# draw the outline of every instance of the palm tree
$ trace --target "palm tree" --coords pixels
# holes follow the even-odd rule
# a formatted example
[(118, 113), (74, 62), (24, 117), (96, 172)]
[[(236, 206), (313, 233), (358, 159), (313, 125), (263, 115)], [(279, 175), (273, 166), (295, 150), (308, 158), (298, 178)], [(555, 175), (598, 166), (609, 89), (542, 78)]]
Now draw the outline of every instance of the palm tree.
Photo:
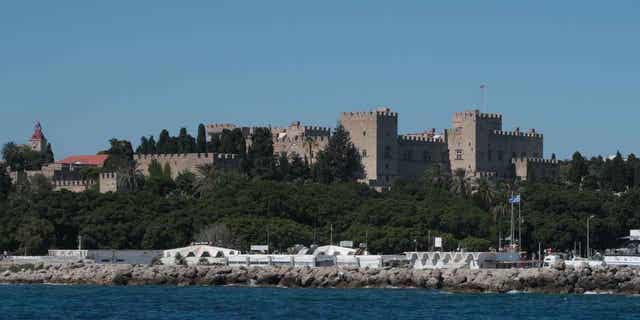
[(129, 166), (124, 168), (120, 168), (117, 172), (117, 179), (118, 189), (124, 191), (133, 192), (137, 191), (141, 189), (144, 183), (144, 176), (141, 170), (138, 169), (135, 160)]
[(490, 208), (494, 203), (496, 199), (497, 195), (493, 185), (485, 178), (480, 178), (477, 182), (474, 192), (474, 196), (478, 198), (485, 209)]
[(459, 168), (454, 171), (451, 186), (451, 191), (454, 193), (464, 196), (468, 195), (469, 187), (468, 189), (469, 184), (468, 180), (466, 178), (466, 173), (464, 169)]

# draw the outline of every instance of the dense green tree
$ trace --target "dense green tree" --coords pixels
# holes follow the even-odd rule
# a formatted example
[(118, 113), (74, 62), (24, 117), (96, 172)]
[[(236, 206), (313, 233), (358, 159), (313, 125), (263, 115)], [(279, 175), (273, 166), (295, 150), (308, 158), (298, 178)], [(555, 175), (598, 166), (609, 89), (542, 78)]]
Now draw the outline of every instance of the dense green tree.
[(50, 192), (52, 189), (51, 181), (43, 175), (38, 173), (31, 177), (30, 180), (31, 192), (32, 192), (36, 194), (44, 194)]
[(42, 155), (42, 163), (45, 164), (53, 163), (55, 160), (55, 159), (51, 144), (49, 143), (47, 143), (46, 147)]
[(4, 144), (2, 151), (2, 155), (10, 168), (15, 171), (30, 170), (39, 170), (44, 162), (44, 160), (47, 160), (48, 153), (43, 153), (32, 150), (29, 146), (19, 146), (12, 142)]
[(292, 181), (302, 181), (306, 180), (310, 178), (310, 168), (308, 162), (301, 158), (297, 153), (293, 153), (291, 157), (289, 168), (289, 175)]
[(192, 196), (195, 192), (196, 181), (197, 181), (195, 174), (188, 171), (183, 172), (179, 173), (175, 180), (176, 188), (183, 196)]
[(197, 146), (197, 152), (200, 153), (206, 153), (207, 151), (207, 147), (206, 130), (205, 125), (201, 123), (198, 127), (197, 142), (196, 140)]
[(324, 183), (341, 182), (351, 182), (363, 177), (364, 173), (364, 168), (361, 161), (360, 155), (358, 151), (351, 141), (348, 133), (340, 123), (337, 127), (329, 142), (325, 149), (321, 151), (317, 154), (317, 160), (314, 164), (314, 175), (317, 181)]
[(568, 175), (568, 179), (571, 183), (578, 184), (582, 183), (583, 178), (588, 175), (588, 165), (583, 157), (579, 152), (575, 152), (572, 157), (572, 160), (569, 169)]
[(276, 161), (274, 157), (273, 139), (269, 128), (256, 128), (253, 133), (251, 146), (248, 151), (247, 160), (249, 164), (249, 169), (248, 173), (253, 177), (267, 179), (273, 179), (277, 177), (276, 168)]
[(148, 167), (148, 172), (150, 177), (163, 177), (164, 175), (163, 169), (161, 164), (156, 160), (155, 159), (150, 162), (150, 163)]
[(157, 147), (156, 142), (154, 136), (150, 136), (148, 140), (148, 144), (147, 153), (150, 154), (154, 154), (158, 153), (157, 151)]
[(148, 139), (144, 136), (141, 137), (140, 145), (137, 147), (136, 152), (138, 154), (146, 154), (148, 153), (149, 145)]
[(129, 168), (134, 166), (133, 156), (134, 152), (130, 142), (125, 140), (119, 140), (114, 138), (110, 140), (110, 147), (111, 148), (101, 153), (107, 154), (108, 156), (107, 160), (105, 161), (104, 168), (107, 171), (111, 171), (128, 170)]
[(0, 201), (6, 198), (11, 190), (12, 186), (11, 178), (10, 177), (7, 173), (7, 169), (4, 164), (0, 164)]
[(624, 160), (620, 152), (617, 152), (614, 158), (610, 159), (605, 162), (605, 181), (607, 186), (612, 190), (620, 192), (625, 190), (627, 185), (626, 184), (627, 180), (626, 176), (627, 172)]
[(162, 154), (175, 153), (172, 149), (171, 142), (171, 138), (169, 133), (167, 129), (163, 129), (159, 135), (159, 139), (158, 140), (156, 149), (158, 154)]

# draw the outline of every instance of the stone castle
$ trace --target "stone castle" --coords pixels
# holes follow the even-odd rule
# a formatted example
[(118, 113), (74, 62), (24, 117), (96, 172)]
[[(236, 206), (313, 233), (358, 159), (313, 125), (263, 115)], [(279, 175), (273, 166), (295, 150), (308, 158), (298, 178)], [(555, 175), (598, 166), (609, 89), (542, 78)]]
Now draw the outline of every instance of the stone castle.
[[(420, 178), (431, 166), (438, 166), (450, 172), (473, 178), (486, 178), (498, 180), (523, 180), (554, 179), (559, 176), (559, 166), (556, 159), (543, 159), (543, 135), (533, 129), (523, 132), (518, 128), (512, 131), (503, 131), (503, 115), (472, 110), (454, 113), (451, 127), (440, 133), (433, 129), (418, 133), (399, 134), (397, 113), (388, 108), (381, 108), (372, 111), (354, 112), (342, 112), (339, 122), (350, 135), (352, 142), (359, 151), (366, 174), (361, 181), (377, 188), (387, 188), (398, 180), (408, 180)], [(39, 173), (51, 180), (54, 190), (67, 190), (79, 192), (95, 186), (101, 192), (118, 191), (118, 174), (109, 172), (100, 173), (98, 181), (84, 178), (80, 175), (82, 167), (102, 167), (107, 158), (106, 154), (93, 156), (74, 156), (49, 164), (44, 164), (41, 170), (25, 172), (27, 179)], [(298, 120), (287, 127), (271, 128), (275, 156), (285, 152), (289, 156), (296, 154), (312, 163), (318, 152), (326, 147), (331, 136), (331, 128), (301, 125)], [(147, 176), (149, 165), (155, 160), (162, 166), (169, 165), (173, 179), (180, 173), (186, 171), (198, 174), (198, 167), (207, 164), (221, 170), (239, 170), (241, 157), (233, 154), (208, 153), (194, 154), (135, 154), (134, 158), (138, 171)], [(233, 124), (210, 124), (205, 127), (210, 139), (226, 130), (240, 129), (249, 148), (255, 127), (239, 127)], [(32, 150), (40, 151), (48, 143), (38, 123), (30, 140)], [(17, 172), (11, 172), (12, 179), (18, 179)]]
[[(559, 166), (555, 159), (543, 159), (543, 135), (532, 129), (522, 133), (518, 127), (512, 131), (503, 131), (502, 115), (471, 110), (454, 114), (451, 128), (439, 133), (432, 129), (420, 133), (398, 134), (398, 114), (388, 108), (380, 108), (376, 110), (360, 112), (343, 112), (340, 117), (340, 123), (349, 133), (352, 141), (359, 151), (365, 170), (365, 176), (361, 181), (375, 187), (388, 187), (397, 179), (409, 180), (421, 177), (430, 166), (437, 165), (453, 172), (463, 172), (468, 177), (508, 180), (519, 179), (523, 180), (554, 179), (559, 175)], [(331, 135), (331, 128), (304, 126), (299, 122), (294, 122), (287, 128), (271, 128), (275, 153), (297, 154), (312, 162), (316, 154), (326, 146)], [(222, 130), (240, 128), (249, 146), (254, 128), (248, 127), (238, 127), (232, 124), (211, 124), (206, 127), (209, 136), (220, 134)]]

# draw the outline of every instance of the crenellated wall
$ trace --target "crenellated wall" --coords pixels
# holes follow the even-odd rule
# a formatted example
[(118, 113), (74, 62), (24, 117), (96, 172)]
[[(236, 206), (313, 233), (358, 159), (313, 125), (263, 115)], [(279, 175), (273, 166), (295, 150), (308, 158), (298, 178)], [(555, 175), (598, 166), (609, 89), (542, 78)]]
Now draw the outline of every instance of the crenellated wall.
[(398, 136), (399, 162), (399, 174), (402, 179), (416, 179), (422, 177), (426, 171), (430, 166), (437, 165), (447, 170), (449, 169), (449, 163), (448, 146), (443, 138), (436, 138), (427, 136), (403, 135)]
[(190, 153), (188, 154), (135, 154), (134, 159), (136, 162), (137, 170), (140, 170), (145, 176), (149, 175), (148, 169), (150, 164), (155, 160), (164, 168), (166, 164), (170, 165), (172, 178), (176, 178), (181, 173), (187, 171), (198, 175), (198, 167), (208, 164), (213, 164), (217, 169), (232, 170), (236, 170), (240, 168), (240, 156), (233, 154), (209, 153)]
[(513, 162), (516, 177), (524, 181), (549, 180), (555, 180), (559, 178), (560, 172), (558, 161), (554, 159), (548, 159), (523, 157), (512, 159), (512, 164)]
[(58, 191), (65, 190), (73, 192), (83, 192), (96, 185), (96, 180), (56, 180), (52, 181), (53, 191)]

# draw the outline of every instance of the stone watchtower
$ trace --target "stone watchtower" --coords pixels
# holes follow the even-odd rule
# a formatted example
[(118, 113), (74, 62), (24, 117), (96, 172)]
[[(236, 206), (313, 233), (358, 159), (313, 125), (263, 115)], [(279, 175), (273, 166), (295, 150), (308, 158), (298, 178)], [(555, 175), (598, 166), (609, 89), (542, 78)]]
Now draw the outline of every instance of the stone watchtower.
[(397, 178), (399, 173), (398, 164), (398, 117), (397, 113), (388, 108), (380, 108), (374, 111), (364, 112), (348, 112), (342, 113), (340, 121), (342, 125), (350, 135), (351, 140), (360, 153), (365, 171), (365, 182), (372, 186), (388, 186)]
[(34, 132), (31, 137), (30, 142), (30, 146), (32, 150), (40, 152), (44, 152), (47, 145), (47, 141), (42, 131), (42, 128), (40, 122), (36, 122), (34, 130)]

